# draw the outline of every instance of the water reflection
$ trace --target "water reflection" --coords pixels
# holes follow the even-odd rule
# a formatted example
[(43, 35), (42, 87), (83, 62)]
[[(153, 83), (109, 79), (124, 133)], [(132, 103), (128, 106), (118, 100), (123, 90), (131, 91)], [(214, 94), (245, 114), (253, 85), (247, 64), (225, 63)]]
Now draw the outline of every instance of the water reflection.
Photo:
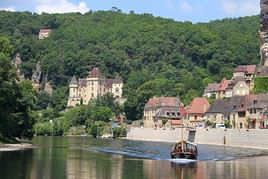
[[(160, 161), (148, 160), (144, 160), (143, 163), (143, 168), (145, 176), (149, 179), (164, 178), (182, 178), (180, 179), (196, 178), (198, 173), (201, 174), (203, 173), (197, 171), (201, 168), (198, 167), (198, 163), (182, 164), (173, 163), (168, 161)], [(203, 178), (201, 177), (197, 177), (201, 179)]]
[[(209, 147), (201, 146), (210, 153), (201, 152), (200, 158), (205, 158), (206, 160), (188, 164), (179, 164), (164, 160), (168, 157), (165, 153), (169, 151), (169, 146), (162, 143), (152, 143), (112, 140), (95, 140), (87, 138), (52, 138), (47, 137), (43, 138), (36, 138), (35, 143), (39, 146), (34, 149), (11, 152), (0, 152), (0, 178), (7, 179), (19, 178), (36, 179), (60, 178), (75, 179), (94, 178), (92, 179), (112, 178), (110, 179), (139, 178), (153, 179), (162, 178), (166, 179), (179, 178), (183, 179), (224, 178), (268, 178), (268, 156), (251, 157), (241, 158), (243, 152), (239, 152), (234, 149), (232, 155), (235, 159), (231, 160), (219, 160), (221, 161), (208, 160), (205, 155), (225, 155), (226, 151), (233, 151), (229, 148), (227, 149), (215, 147)], [(120, 150), (124, 151), (125, 153), (135, 151), (139, 156), (143, 155), (152, 157), (155, 159), (150, 159), (131, 157), (127, 155), (119, 155)], [(246, 157), (249, 154), (259, 154), (260, 151), (251, 149), (249, 153), (248, 149), (243, 151)], [(98, 148), (105, 149), (109, 149), (109, 153), (99, 151)], [(117, 151), (117, 154), (113, 154), (113, 151)]]

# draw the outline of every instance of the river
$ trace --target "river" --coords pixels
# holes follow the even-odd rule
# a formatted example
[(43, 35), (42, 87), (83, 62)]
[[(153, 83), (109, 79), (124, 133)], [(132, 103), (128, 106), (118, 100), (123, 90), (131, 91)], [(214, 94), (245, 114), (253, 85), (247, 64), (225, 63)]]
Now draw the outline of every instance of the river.
[(217, 179), (226, 178), (253, 179), (262, 178), (268, 178), (268, 153), (266, 150), (252, 149), (245, 149), (229, 147), (198, 145), (199, 151), (198, 161), (194, 163), (186, 163), (182, 164), (170, 162), (169, 151), (172, 143), (147, 142), (123, 140), (99, 139), (94, 139), (86, 137), (35, 137), (33, 141), (36, 147), (32, 149), (17, 151), (10, 151), (0, 152), (0, 179), (15, 179), (19, 178), (32, 179), (62, 179), (66, 178), (71, 179), (85, 179), (90, 178), (95, 179), (119, 179), (123, 178), (130, 179), (143, 179), (153, 179), (162, 178), (167, 179), (178, 178), (189, 179), (193, 178), (200, 179), (205, 178)]

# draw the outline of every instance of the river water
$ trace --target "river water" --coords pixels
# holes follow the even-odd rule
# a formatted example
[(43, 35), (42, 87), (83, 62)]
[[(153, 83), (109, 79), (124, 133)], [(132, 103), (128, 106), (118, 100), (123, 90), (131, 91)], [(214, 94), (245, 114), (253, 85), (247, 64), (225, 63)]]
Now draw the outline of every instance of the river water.
[(189, 179), (193, 178), (200, 179), (224, 179), (222, 178), (239, 179), (264, 179), (268, 178), (268, 153), (266, 150), (248, 149), (202, 145), (198, 145), (199, 152), (198, 161), (193, 163), (176, 163), (170, 161), (169, 152), (172, 143), (147, 142), (105, 139), (94, 139), (86, 137), (35, 137), (34, 142), (36, 148), (19, 151), (0, 152), (0, 179), (15, 179), (19, 178), (32, 179), (50, 179), (48, 178), (62, 179), (66, 178), (71, 179), (85, 179), (89, 178), (98, 179), (119, 179), (123, 178), (130, 179), (143, 179), (141, 178), (152, 179), (162, 178), (167, 179), (178, 178)]

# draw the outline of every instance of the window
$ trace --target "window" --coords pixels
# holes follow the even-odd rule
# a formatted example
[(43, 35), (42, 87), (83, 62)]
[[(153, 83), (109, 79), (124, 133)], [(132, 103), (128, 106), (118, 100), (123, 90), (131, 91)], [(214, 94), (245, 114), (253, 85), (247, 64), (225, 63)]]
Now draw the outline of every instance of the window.
[(175, 112), (172, 112), (172, 116), (175, 116)]
[(94, 97), (94, 95), (95, 94), (91, 93), (91, 96)]
[(171, 114), (168, 112), (165, 114), (168, 116)]
[(94, 87), (92, 87), (91, 89), (93, 92), (94, 88)]
[(94, 82), (92, 82), (92, 85), (94, 85)]
[(254, 114), (258, 113), (257, 112), (256, 108), (255, 110), (254, 108)]
[(240, 117), (245, 117), (245, 112), (238, 112), (238, 117), (239, 117), (242, 118)]
[(117, 87), (115, 91), (117, 92), (115, 93), (119, 93), (119, 88)]
[(73, 87), (73, 92), (75, 92), (75, 89)]
[(254, 113), (253, 112), (252, 108), (251, 110), (250, 108), (250, 114)]
[(197, 120), (197, 116), (194, 116), (194, 119)]

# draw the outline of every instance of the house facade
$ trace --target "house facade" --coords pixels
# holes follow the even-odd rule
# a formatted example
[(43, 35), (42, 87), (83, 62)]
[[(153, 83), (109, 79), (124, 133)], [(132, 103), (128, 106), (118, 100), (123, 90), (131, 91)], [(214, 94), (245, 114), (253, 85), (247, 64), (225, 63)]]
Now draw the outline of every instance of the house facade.
[[(144, 108), (144, 113), (143, 117), (144, 127), (149, 128), (172, 127), (176, 127), (181, 126), (186, 115), (186, 111), (183, 106), (179, 98), (177, 97), (155, 97), (149, 99)], [(167, 121), (166, 122), (165, 126), (163, 126), (163, 120)]]
[(204, 124), (205, 120), (204, 119), (206, 111), (209, 109), (210, 105), (207, 99), (205, 98), (194, 98), (193, 100), (187, 109), (187, 120), (185, 124), (187, 126), (191, 127), (195, 127), (197, 125)]
[(268, 96), (267, 94), (257, 95), (252, 95), (248, 95), (240, 96), (233, 96), (229, 98), (217, 100), (212, 104), (206, 113), (205, 120), (208, 120), (213, 123), (220, 124), (224, 124), (228, 120), (231, 128), (240, 129), (251, 129), (264, 128), (268, 127), (267, 117), (268, 111), (267, 113)]
[(254, 85), (254, 79), (256, 72), (256, 65), (242, 65), (238, 66), (234, 69), (233, 76), (231, 80), (226, 80), (225, 78), (220, 82), (222, 83), (210, 83), (205, 89), (203, 97), (209, 97), (207, 98), (214, 96), (216, 100), (217, 99), (229, 98), (233, 96), (234, 95), (245, 95), (249, 94), (252, 89), (253, 91)]
[(238, 81), (234, 86), (232, 92), (233, 90), (232, 95), (233, 96), (241, 96), (248, 95), (250, 90), (249, 87), (245, 82), (246, 81)]
[(236, 67), (233, 74), (233, 78), (238, 77), (244, 77), (245, 79), (245, 81), (251, 91), (254, 87), (254, 79), (256, 72), (256, 65), (240, 65)]
[(215, 95), (215, 99), (221, 99), (225, 97), (226, 96), (225, 91), (226, 93), (226, 88), (227, 88), (230, 82), (230, 80), (226, 80), (224, 77), (221, 82), (222, 83), (212, 83), (208, 84), (207, 88), (205, 88), (205, 91), (203, 96), (206, 97), (210, 98), (211, 97), (214, 95)]
[(88, 104), (91, 100), (97, 98), (98, 96), (102, 96), (107, 93), (110, 92), (114, 97), (119, 99), (122, 98), (122, 93), (123, 83), (121, 78), (119, 77), (114, 78), (116, 79), (105, 79), (101, 72), (100, 72), (99, 68), (93, 68), (92, 70), (86, 78), (80, 78), (78, 79), (75, 77), (72, 78), (69, 84), (69, 95), (67, 107), (73, 107), (80, 104), (84, 105)]

